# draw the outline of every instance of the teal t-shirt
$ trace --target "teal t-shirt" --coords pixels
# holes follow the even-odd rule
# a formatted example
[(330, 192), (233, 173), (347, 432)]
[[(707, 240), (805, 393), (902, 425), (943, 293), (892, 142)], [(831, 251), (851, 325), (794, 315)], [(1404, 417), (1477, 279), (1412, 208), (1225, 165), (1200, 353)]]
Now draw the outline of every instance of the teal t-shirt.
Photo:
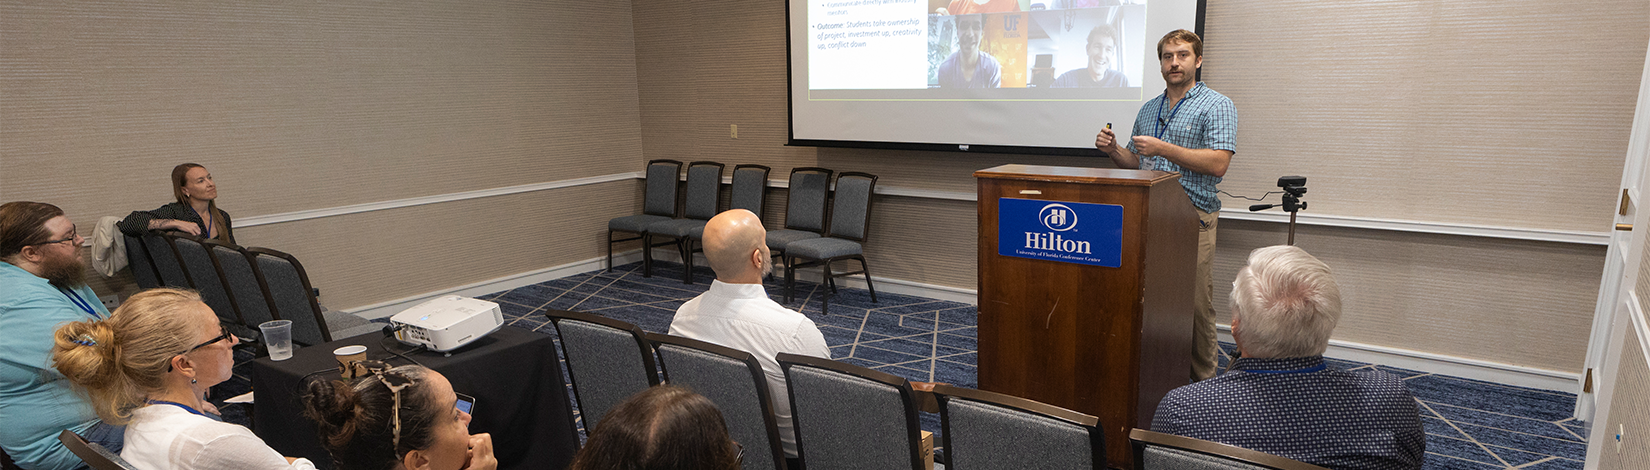
[[(75, 390), (71, 383), (52, 366), (50, 358), (55, 330), (64, 323), (109, 317), (109, 313), (91, 289), (83, 285), (67, 291), (59, 289), (44, 279), (8, 263), (0, 262), (0, 424), (0, 446), (23, 468), (50, 469), (72, 469), (82, 465), (82, 461), (63, 446), (56, 437), (64, 429), (83, 432), (99, 421), (83, 394)], [(89, 314), (80, 305), (93, 310)]]

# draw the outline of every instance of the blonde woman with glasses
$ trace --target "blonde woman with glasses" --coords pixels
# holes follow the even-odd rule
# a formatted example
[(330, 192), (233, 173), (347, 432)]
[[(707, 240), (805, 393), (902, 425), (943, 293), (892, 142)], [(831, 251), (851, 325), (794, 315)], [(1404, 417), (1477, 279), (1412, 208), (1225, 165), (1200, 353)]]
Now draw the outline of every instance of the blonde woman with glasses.
[(120, 306), (108, 320), (69, 323), (56, 330), (53, 360), (56, 368), (71, 382), (89, 392), (94, 410), (107, 423), (127, 425), (121, 457), (138, 469), (315, 469), (309, 460), (283, 457), (243, 426), (221, 422), (204, 396), (210, 387), (231, 378), (232, 349), (239, 339), (224, 330), (213, 311), (192, 291), (164, 288), (137, 293)]

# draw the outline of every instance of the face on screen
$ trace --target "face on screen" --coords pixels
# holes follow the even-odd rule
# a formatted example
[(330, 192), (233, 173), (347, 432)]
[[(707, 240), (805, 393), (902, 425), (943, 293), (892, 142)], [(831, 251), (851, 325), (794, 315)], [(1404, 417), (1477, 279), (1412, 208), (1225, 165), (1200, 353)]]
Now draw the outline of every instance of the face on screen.
[(1115, 39), (1109, 36), (1095, 35), (1087, 45), (1087, 52), (1089, 59), (1089, 68), (1091, 72), (1098, 74), (1114, 67), (1116, 50)]
[(1185, 85), (1196, 79), (1196, 71), (1201, 64), (1201, 57), (1195, 55), (1189, 43), (1181, 41), (1172, 41), (1163, 44), (1160, 59), (1162, 74), (1167, 84), (1171, 86)]
[(956, 19), (959, 48), (960, 52), (970, 53), (978, 51), (983, 31), (982, 19), (979, 16), (971, 15), (959, 16)]

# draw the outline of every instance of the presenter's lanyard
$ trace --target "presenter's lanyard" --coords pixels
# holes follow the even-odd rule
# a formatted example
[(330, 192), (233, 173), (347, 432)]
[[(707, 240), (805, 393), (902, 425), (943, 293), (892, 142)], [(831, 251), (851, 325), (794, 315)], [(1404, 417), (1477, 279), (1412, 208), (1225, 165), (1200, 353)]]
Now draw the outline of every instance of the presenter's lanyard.
[(189, 413), (210, 418), (212, 417), (189, 406), (179, 403), (169, 401), (153, 400), (149, 400), (148, 404), (167, 405), (172, 405), (183, 409)]
[(77, 294), (70, 290), (59, 287), (59, 290), (73, 303), (80, 309), (87, 314), (98, 320), (103, 319), (102, 315), (92, 308), (89, 302), (79, 297)]
[(196, 213), (198, 218), (204, 221), (203, 239), (212, 239), (211, 229), (212, 231), (212, 224), (210, 219), (196, 211), (191, 206), (191, 211)]
[(1168, 120), (1163, 120), (1163, 108), (1168, 100), (1166, 93), (1163, 100), (1159, 102), (1159, 110), (1157, 114), (1159, 122), (1158, 131), (1155, 136), (1157, 139), (1162, 140), (1172, 121), (1179, 110), (1191, 96), (1191, 90), (1188, 90), (1181, 100), (1175, 104), (1169, 112)]
[(1299, 369), (1283, 370), (1244, 370), (1244, 372), (1263, 374), (1297, 374), (1318, 372), (1326, 370), (1328, 364), (1322, 363), (1317, 365)]

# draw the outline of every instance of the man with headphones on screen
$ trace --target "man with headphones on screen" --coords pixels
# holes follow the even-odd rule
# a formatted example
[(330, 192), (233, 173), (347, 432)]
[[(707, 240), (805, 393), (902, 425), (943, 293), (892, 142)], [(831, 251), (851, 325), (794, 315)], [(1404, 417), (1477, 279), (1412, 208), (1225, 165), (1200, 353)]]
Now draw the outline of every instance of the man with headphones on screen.
[(1194, 296), (1192, 380), (1199, 381), (1215, 376), (1217, 348), (1212, 299), (1212, 259), (1215, 246), (1217, 216), (1221, 206), (1216, 187), (1226, 172), (1235, 150), (1237, 115), (1231, 100), (1195, 80), (1201, 66), (1203, 43), (1195, 33), (1182, 29), (1170, 32), (1159, 41), (1157, 48), (1161, 72), (1167, 86), (1165, 92), (1144, 104), (1137, 115), (1130, 140), (1126, 146), (1120, 146), (1112, 129), (1101, 129), (1094, 144), (1110, 156), (1119, 168), (1179, 172), (1181, 184), (1200, 214), (1200, 226)]

